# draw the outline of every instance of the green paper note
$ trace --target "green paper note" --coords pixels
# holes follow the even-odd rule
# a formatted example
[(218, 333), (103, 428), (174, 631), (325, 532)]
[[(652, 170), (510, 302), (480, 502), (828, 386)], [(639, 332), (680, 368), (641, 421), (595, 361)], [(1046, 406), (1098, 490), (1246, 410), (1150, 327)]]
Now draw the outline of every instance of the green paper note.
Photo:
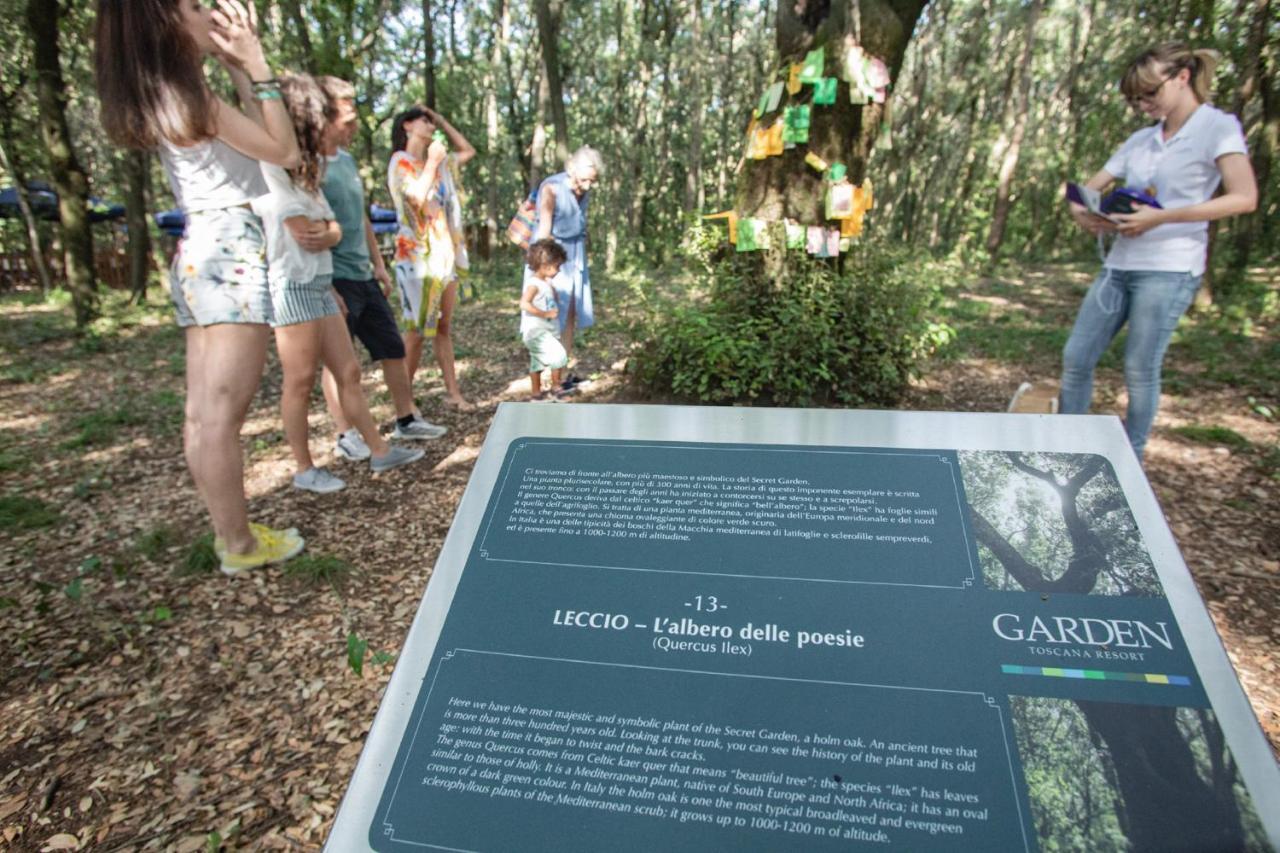
[(737, 227), (737, 242), (736, 247), (738, 252), (756, 251), (760, 249), (759, 240), (759, 231), (762, 224), (760, 220), (748, 218), (739, 221)]
[(780, 105), (785, 86), (784, 82), (780, 81), (775, 83), (766, 90), (765, 97), (765, 113), (769, 113), (777, 110)]
[(803, 127), (784, 126), (783, 135), (783, 140), (784, 144), (796, 144), (807, 143), (809, 139), (809, 129), (807, 125)]
[(802, 83), (814, 84), (823, 78), (825, 62), (825, 50), (822, 46), (806, 54), (799, 78)]
[(761, 94), (758, 105), (755, 112), (755, 117), (762, 117), (766, 112), (771, 90), (767, 89)]
[(833, 77), (823, 77), (814, 84), (813, 105), (832, 105), (836, 103), (837, 89), (837, 78)]
[(827, 174), (827, 179), (832, 182), (838, 182), (846, 177), (847, 173), (847, 168), (844, 164), (836, 162), (830, 165)]
[(811, 114), (809, 105), (800, 105), (796, 106), (789, 106), (784, 109), (783, 118), (786, 127), (798, 130), (802, 129), (807, 130), (810, 126), (810, 122)]
[(806, 231), (805, 227), (797, 222), (790, 220), (785, 220), (786, 249), (804, 249), (806, 245)]

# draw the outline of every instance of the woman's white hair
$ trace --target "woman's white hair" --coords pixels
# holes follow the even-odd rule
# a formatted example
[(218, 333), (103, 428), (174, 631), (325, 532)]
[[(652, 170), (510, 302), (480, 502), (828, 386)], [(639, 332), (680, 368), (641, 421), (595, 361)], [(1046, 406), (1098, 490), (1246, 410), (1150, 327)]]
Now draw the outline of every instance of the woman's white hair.
[(594, 169), (598, 177), (604, 174), (604, 166), (602, 158), (598, 151), (589, 146), (585, 145), (570, 155), (565, 164), (566, 171), (576, 173), (583, 169), (588, 168)]

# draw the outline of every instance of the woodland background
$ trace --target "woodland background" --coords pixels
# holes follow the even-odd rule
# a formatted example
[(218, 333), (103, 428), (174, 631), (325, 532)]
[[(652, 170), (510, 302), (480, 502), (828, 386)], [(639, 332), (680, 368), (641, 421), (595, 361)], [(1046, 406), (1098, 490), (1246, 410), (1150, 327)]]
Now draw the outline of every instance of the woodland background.
[[(309, 542), (306, 556), (233, 585), (216, 572), (206, 520), (181, 459), (184, 357), (161, 277), (167, 245), (150, 216), (173, 205), (156, 159), (109, 148), (98, 127), (91, 78), (93, 4), (88, 0), (0, 0), (0, 188), (34, 179), (63, 185), (61, 223), (0, 218), (0, 631), (0, 845), (20, 849), (316, 849), (324, 840), (497, 403), (527, 397), (527, 358), (515, 339), (518, 257), (501, 233), (520, 198), (580, 143), (600, 148), (608, 166), (591, 204), (592, 266), (599, 324), (578, 339), (583, 403), (728, 401), (897, 406), (919, 410), (1002, 411), (1021, 380), (1052, 378), (1076, 308), (1098, 264), (1094, 242), (1071, 227), (1059, 198), (1062, 180), (1087, 178), (1141, 121), (1114, 88), (1128, 56), (1158, 40), (1182, 37), (1224, 53), (1214, 101), (1243, 118), (1262, 195), (1258, 212), (1214, 227), (1211, 269), (1200, 305), (1179, 327), (1166, 362), (1163, 407), (1143, 464), (1272, 748), (1280, 742), (1280, 284), (1277, 272), (1278, 0), (1164, 1), (937, 0), (924, 7), (893, 86), (890, 127), (861, 164), (878, 190), (865, 237), (837, 264), (793, 262), (763, 288), (748, 256), (726, 257), (722, 226), (695, 227), (700, 215), (732, 208), (761, 168), (740, 162), (750, 113), (781, 62), (774, 35), (783, 10), (753, 1), (256, 0), (275, 66), (343, 76), (358, 86), (362, 129), (354, 148), (370, 198), (384, 205), (390, 117), (416, 100), (436, 104), (480, 151), (464, 174), (476, 293), (457, 312), (458, 372), (477, 413), (446, 410), (437, 372), (422, 370), (416, 391), (427, 415), (451, 429), (413, 469), (377, 477), (346, 465), (347, 492), (335, 499), (295, 491), (278, 417), (279, 367), (272, 361), (244, 432), (251, 517), (278, 526), (299, 525)], [(1211, 785), (1227, 779), (1212, 724), (1183, 715), (1117, 727), (1095, 709), (1026, 702), (1020, 748), (1035, 778), (1040, 827), (1083, 826), (1090, 849), (1123, 849), (1126, 830), (1151, 823), (1159, 808), (1124, 789), (1131, 750), (1105, 748), (1134, 727), (1163, 738), (1177, 727), (1188, 745), (1182, 769)], [(1085, 576), (1100, 592), (1151, 591), (1152, 577), (1109, 490), (1095, 483), (1076, 495), (1110, 545), (1111, 571)], [(993, 515), (986, 547), (1034, 565), (1022, 588), (1062, 581), (1063, 535), (1012, 528)], [(1122, 361), (1114, 350), (1099, 365), (1095, 412), (1124, 412)], [(128, 225), (89, 222), (78, 196), (126, 205)], [(380, 421), (392, 413), (376, 369), (366, 365), (365, 390)], [(831, 343), (850, 344), (848, 383), (827, 376)], [(916, 338), (899, 353), (872, 328), (900, 322)], [(865, 17), (919, 5), (915, 0), (859, 0)], [(315, 405), (312, 449), (327, 451), (328, 419)], [(1090, 767), (1074, 787), (1052, 776), (1065, 763)], [(1058, 747), (1024, 735), (1044, 727), (1072, 735)], [(983, 468), (989, 482), (1012, 476), (1002, 459)], [(840, 325), (856, 314), (871, 326)]]

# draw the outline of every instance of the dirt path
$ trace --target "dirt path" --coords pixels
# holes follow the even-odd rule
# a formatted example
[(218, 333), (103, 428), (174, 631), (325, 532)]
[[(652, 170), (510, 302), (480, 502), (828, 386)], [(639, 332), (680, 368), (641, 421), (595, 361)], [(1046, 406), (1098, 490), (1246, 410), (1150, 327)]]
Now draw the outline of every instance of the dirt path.
[[(301, 527), (310, 559), (232, 583), (188, 555), (205, 526), (180, 454), (182, 344), (163, 307), (122, 313), (95, 338), (76, 342), (67, 331), (65, 312), (12, 300), (0, 302), (0, 524), (0, 623), (9, 653), (0, 667), (0, 846), (36, 851), (65, 833), (92, 849), (204, 849), (233, 841), (248, 849), (316, 849), (327, 833), (403, 637), (412, 619), (497, 402), (523, 398), (525, 357), (515, 338), (514, 288), (503, 285), (459, 312), (459, 354), (464, 387), (484, 408), (466, 416), (442, 409), (437, 376), (420, 378), (419, 393), (429, 417), (451, 428), (417, 467), (375, 477), (356, 465), (332, 463), (350, 486), (337, 498), (295, 492), (276, 413), (278, 369), (272, 365), (246, 430), (253, 518)], [(1150, 479), (1272, 745), (1280, 744), (1280, 519), (1276, 518), (1280, 429), (1256, 410), (1280, 397), (1275, 378), (1222, 380), (1243, 359), (1275, 355), (1275, 334), (1224, 351), (1219, 362), (1205, 366), (1213, 330), (1196, 325), (1170, 353), (1170, 393), (1149, 453)], [(1070, 270), (1045, 267), (1016, 282), (993, 282), (952, 294), (959, 344), (907, 397), (906, 408), (1000, 411), (1021, 377), (1055, 375), (1056, 351), (1085, 278)], [(623, 373), (634, 293), (617, 280), (597, 297), (606, 321), (588, 336), (580, 371), (593, 378), (580, 398), (593, 403), (635, 399)], [(1100, 373), (1100, 408), (1114, 411), (1123, 385), (1114, 359)], [(382, 420), (391, 414), (377, 374), (366, 370), (366, 387)], [(347, 663), (350, 634), (369, 644), (361, 677)], [(317, 404), (311, 423), (321, 437), (328, 422)], [(312, 446), (324, 459), (329, 441), (317, 436)]]

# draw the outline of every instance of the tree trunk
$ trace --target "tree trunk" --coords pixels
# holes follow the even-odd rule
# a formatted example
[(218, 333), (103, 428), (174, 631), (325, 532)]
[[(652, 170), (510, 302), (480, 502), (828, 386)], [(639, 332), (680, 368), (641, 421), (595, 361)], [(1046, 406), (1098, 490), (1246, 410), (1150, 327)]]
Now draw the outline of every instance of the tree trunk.
[(10, 137), (7, 115), (4, 124), (4, 139), (0, 141), (0, 165), (14, 182), (19, 209), (26, 230), (31, 261), (41, 286), (42, 295), (47, 297), (53, 287), (51, 275), (45, 261), (37, 220), (29, 200), (25, 174), (15, 159), (8, 156), (7, 149)]
[(302, 63), (305, 71), (313, 75), (317, 73), (314, 53), (306, 18), (304, 16), (299, 0), (287, 0), (284, 4), (296, 41), (297, 46), (301, 54)]
[(1270, 192), (1271, 161), (1276, 140), (1278, 119), (1270, 89), (1270, 69), (1263, 52), (1270, 13), (1271, 0), (1254, 0), (1244, 66), (1241, 70), (1241, 78), (1233, 99), (1232, 112), (1243, 119), (1245, 109), (1254, 97), (1261, 96), (1262, 105), (1260, 126), (1252, 153), (1259, 193), (1258, 210), (1245, 217), (1240, 217), (1233, 224), (1227, 281), (1238, 282), (1246, 271), (1255, 241), (1267, 216), (1267, 198)]
[(150, 270), (151, 242), (147, 214), (149, 154), (141, 150), (129, 150), (125, 156), (126, 196), (125, 202), (128, 233), (129, 287), (135, 302), (141, 304), (145, 299)]
[[(804, 162), (806, 152), (813, 152), (828, 162), (846, 164), (849, 178), (854, 184), (863, 182), (868, 158), (884, 112), (879, 105), (851, 105), (843, 81), (835, 104), (815, 110), (811, 118), (809, 142), (767, 159), (746, 161), (745, 173), (735, 208), (740, 217), (757, 217), (769, 220), (793, 219), (805, 224), (825, 223), (824, 178)], [(801, 61), (807, 52), (819, 46), (826, 46), (826, 75), (836, 76), (834, 69), (842, 62), (846, 37), (855, 35), (860, 29), (862, 46), (872, 55), (883, 58), (893, 80), (897, 79), (911, 34), (927, 0), (864, 0), (860, 2), (808, 3), (780, 2), (776, 10), (777, 50), (783, 65)], [(854, 20), (854, 11), (861, 8), (860, 23)]]
[(496, 247), (498, 224), (501, 220), (498, 176), (501, 172), (503, 158), (500, 148), (499, 132), (500, 128), (497, 95), (497, 72), (503, 60), (509, 36), (510, 16), (506, 0), (495, 0), (493, 16), (493, 33), (489, 64), (484, 77), (485, 99), (486, 151), (489, 168), (486, 201), (486, 235), (487, 257), (491, 257)]
[[(690, 138), (685, 177), (684, 208), (686, 212), (702, 212), (702, 153), (703, 141), (702, 118), (704, 108), (702, 88), (701, 57), (694, 56), (691, 63), (690, 95), (692, 100), (689, 123)], [(693, 45), (702, 45), (702, 17), (701, 10), (702, 0), (690, 0), (689, 26)]]
[(1032, 0), (1027, 13), (1025, 40), (1020, 59), (1020, 74), (1015, 109), (1014, 124), (1009, 144), (1004, 153), (999, 171), (994, 211), (986, 245), (987, 250), (992, 260), (996, 258), (1003, 243), (1012, 202), (1012, 183), (1017, 167), (1030, 113), (1030, 91), (1033, 73), (1032, 65), (1038, 21), (1044, 0)]
[(561, 69), (558, 53), (559, 7), (553, 9), (549, 0), (535, 0), (535, 6), (543, 66), (543, 75), (546, 82), (552, 121), (554, 126), (557, 163), (562, 163), (568, 158), (569, 152), (567, 121), (562, 90)]
[(65, 276), (72, 298), (77, 327), (83, 327), (98, 315), (98, 298), (94, 267), (93, 237), (88, 216), (89, 183), (76, 155), (65, 111), (66, 85), (62, 75), (58, 43), (60, 4), (49, 0), (28, 0), (26, 19), (32, 37), (36, 84), (42, 139), (48, 153), (52, 182), (58, 194)]
[[(1107, 703), (1075, 699), (1091, 730), (1102, 736), (1111, 757), (1128, 821), (1126, 832), (1133, 853), (1156, 853), (1170, 849), (1170, 843), (1176, 840), (1178, 850), (1244, 850), (1244, 835), (1239, 810), (1230, 784), (1217, 791), (1204, 783), (1197, 770), (1191, 750), (1176, 722), (1177, 708)], [(1206, 719), (1206, 734), (1217, 727), (1216, 722)]]
[[(733, 146), (739, 141), (729, 131), (730, 111), (723, 107), (720, 111), (720, 137), (721, 145), (717, 178), (717, 201), (721, 204), (728, 196), (728, 180), (732, 163), (735, 161)], [(727, 35), (727, 47), (725, 53), (725, 68), (735, 68), (736, 11), (738, 0), (728, 0), (725, 15), (725, 24)], [(730, 93), (736, 81), (731, 74), (718, 74), (721, 81), (720, 94), (721, 105), (725, 105), (731, 102)]]
[(547, 140), (546, 129), (546, 115), (550, 107), (549, 86), (544, 68), (539, 80), (537, 92), (537, 103), (532, 140), (530, 146), (530, 166), (529, 171), (530, 191), (536, 189), (546, 175), (545, 160)]
[(431, 0), (422, 0), (422, 10), (424, 30), (424, 95), (425, 105), (432, 110), (436, 109), (435, 45)]

